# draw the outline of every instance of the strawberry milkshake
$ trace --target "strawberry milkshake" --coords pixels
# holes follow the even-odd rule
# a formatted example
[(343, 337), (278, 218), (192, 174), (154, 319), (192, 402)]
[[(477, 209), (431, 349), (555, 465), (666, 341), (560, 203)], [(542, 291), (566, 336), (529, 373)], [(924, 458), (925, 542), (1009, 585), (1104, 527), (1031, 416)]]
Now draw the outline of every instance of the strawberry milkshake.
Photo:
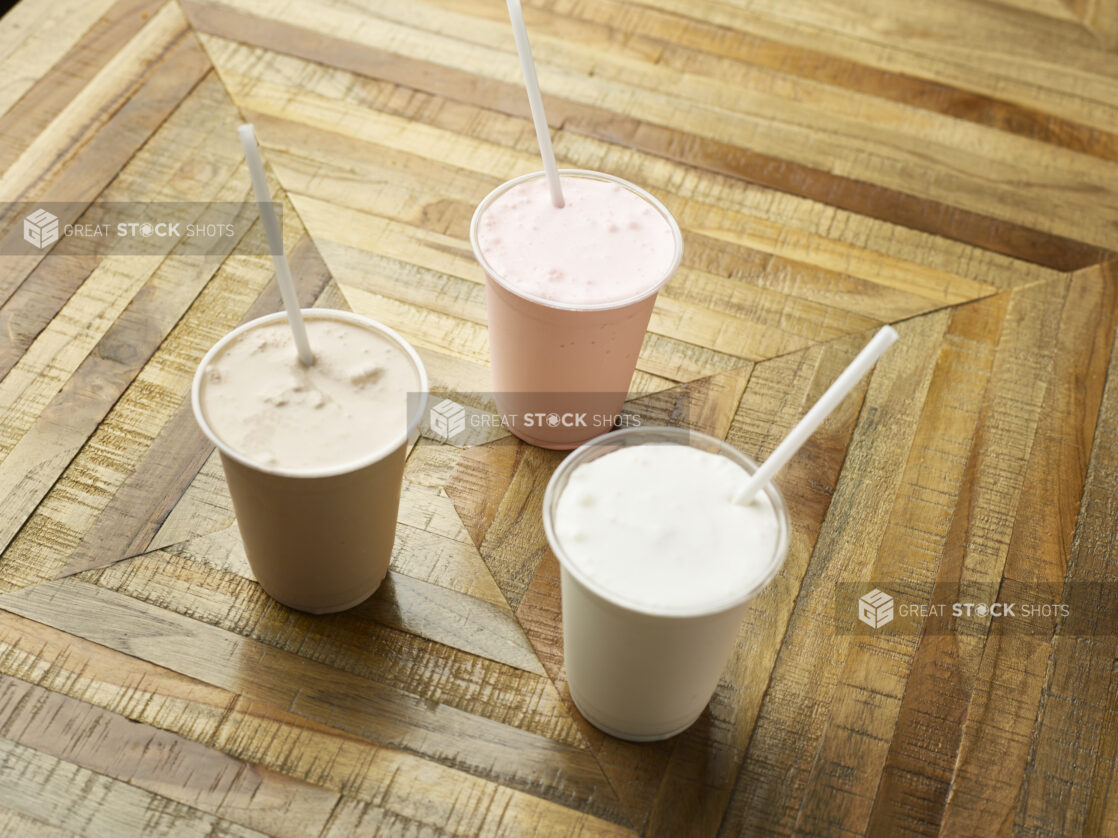
[(592, 171), (560, 170), (565, 206), (554, 207), (543, 172), (526, 175), (503, 184), (481, 202), (471, 223), (471, 244), (487, 276), (487, 304), (493, 387), (498, 408), (509, 429), (523, 440), (548, 448), (572, 448), (611, 428), (624, 403), (658, 290), (671, 278), (682, 257), (682, 237), (677, 224), (666, 208), (647, 192), (619, 178)]

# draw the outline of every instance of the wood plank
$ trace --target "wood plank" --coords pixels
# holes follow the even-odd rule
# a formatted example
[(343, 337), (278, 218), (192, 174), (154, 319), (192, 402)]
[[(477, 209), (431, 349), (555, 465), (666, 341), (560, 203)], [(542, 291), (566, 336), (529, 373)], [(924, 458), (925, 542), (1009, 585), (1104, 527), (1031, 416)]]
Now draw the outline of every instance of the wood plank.
[[(987, 189), (969, 188), (966, 176), (947, 175), (933, 183), (913, 174), (929, 193), (917, 196), (905, 191), (914, 181), (891, 178), (888, 163), (872, 174), (861, 171), (849, 178), (831, 174), (833, 161), (810, 160), (807, 143), (799, 143), (789, 122), (786, 132), (764, 136), (769, 150), (762, 149), (756, 123), (739, 122), (724, 112), (703, 112), (708, 133), (696, 133), (693, 106), (688, 110), (690, 131), (686, 134), (670, 122), (677, 106), (665, 95), (629, 88), (612, 99), (603, 89), (571, 73), (558, 73), (567, 96), (548, 98), (549, 119), (573, 132), (609, 138), (676, 160), (800, 194), (838, 206), (1067, 270), (1103, 261), (1101, 227), (1093, 233), (1051, 230), (1053, 221), (1039, 212), (1031, 217), (1005, 195), (1003, 203)], [(334, 9), (331, 16), (308, 19), (292, 6), (282, 23), (222, 5), (189, 3), (186, 7), (193, 24), (203, 32), (237, 39), (409, 86), (515, 114), (522, 113), (522, 92), (512, 80), (516, 66), (512, 60), (496, 65), (491, 54), (483, 58), (459, 40), (426, 34), (421, 39), (402, 27), (386, 24), (373, 29), (347, 17)], [(359, 32), (363, 42), (336, 39), (327, 26), (344, 26), (352, 35)], [(749, 151), (729, 144), (731, 130), (753, 137)], [(803, 160), (789, 161), (788, 145), (805, 150)], [(957, 209), (943, 201), (959, 204), (958, 195), (968, 193), (969, 206)], [(787, 104), (776, 98), (757, 108), (767, 111)], [(441, 56), (438, 66), (426, 60), (434, 49)], [(1088, 246), (1078, 245), (1069, 235), (1090, 238)], [(638, 105), (644, 118), (638, 119), (628, 113)], [(840, 109), (828, 118), (843, 121)], [(939, 187), (952, 180), (950, 194)], [(888, 158), (887, 144), (877, 150)]]
[[(947, 617), (933, 616), (927, 619), (912, 661), (909, 682), (913, 688), (905, 690), (868, 829), (892, 829), (903, 835), (938, 832), (943, 803), (948, 793), (955, 755), (952, 738), (962, 718), (953, 714), (960, 700), (958, 691), (964, 689), (966, 659), (976, 640), (952, 634)], [(971, 518), (977, 516), (971, 492), (983, 493), (975, 464), (986, 456), (990, 417), (984, 413), (979, 419), (950, 525), (947, 529), (936, 579), (937, 599), (955, 591), (965, 575), (966, 533)], [(944, 346), (943, 353), (965, 347), (976, 356), (973, 361), (987, 366), (984, 373), (974, 377), (975, 388), (994, 387), (1003, 382), (1005, 354), (999, 359), (1001, 367), (990, 366), (991, 348), (997, 346), (1003, 327), (1008, 295), (959, 309), (952, 314), (951, 331), (966, 341)], [(1004, 444), (1012, 446), (1014, 441), (1003, 436)]]
[[(27, 160), (16, 171), (13, 166), (3, 177), (20, 180), (24, 192), (11, 194), (11, 198), (66, 201), (79, 205), (90, 201), (99, 194), (209, 71), (211, 66), (195, 40), (185, 35), (185, 27), (175, 35), (176, 40), (147, 71), (146, 79), (122, 106), (117, 109), (98, 131), (65, 156), (66, 166), (60, 167), (47, 160), (38, 161), (47, 169), (37, 172)], [(0, 281), (0, 300), (7, 300), (23, 280), (45, 257), (41, 255), (7, 258), (5, 275)], [(64, 218), (60, 222), (67, 223), (74, 219)]]
[(873, 319), (827, 308), (793, 298), (761, 291), (750, 285), (689, 270), (683, 268), (659, 293), (649, 326), (652, 333), (677, 337), (692, 344), (708, 347), (718, 353), (746, 360), (757, 361), (800, 350), (816, 342), (832, 340), (843, 335), (861, 331), (877, 323)]
[(60, 254), (40, 262), (0, 308), (0, 327), (7, 338), (0, 348), (0, 381), (11, 371), (65, 304), (86, 281), (98, 266), (99, 260), (90, 256)]
[(17, 835), (33, 835), (39, 838), (73, 838), (77, 833), (59, 828), (0, 804), (0, 829), (4, 834)]
[[(842, 254), (833, 244), (822, 246), (818, 244), (824, 237), (810, 231), (799, 238), (800, 246), (785, 242), (784, 230), (788, 225), (785, 220), (764, 218), (762, 229), (771, 234), (741, 236), (739, 231), (751, 228), (751, 216), (735, 210), (731, 216), (718, 222), (721, 227), (735, 232), (731, 237), (713, 236), (688, 228), (684, 234), (686, 248), (702, 251), (701, 261), (705, 270), (715, 275), (731, 278), (777, 295), (813, 303), (836, 315), (845, 312), (881, 322), (892, 322), (926, 312), (939, 305), (944, 296), (957, 296), (957, 301), (991, 293), (994, 288), (954, 279), (929, 287), (927, 275), (914, 282), (898, 281), (898, 274), (919, 275), (920, 271), (910, 260), (889, 260), (889, 268), (875, 273), (865, 270), (868, 259), (860, 255), (850, 259), (851, 249)], [(697, 226), (709, 224), (708, 218), (696, 219)]]
[[(425, 438), (417, 441), (406, 464), (399, 519), (401, 544), (393, 553), (393, 568), (404, 574), (458, 591), (494, 604), (504, 605), (504, 600), (477, 550), (475, 541), (464, 524), (453, 501), (445, 490), (460, 460), (469, 450), (434, 442)], [(434, 558), (442, 555), (447, 563), (443, 566)]]
[(543, 675), (543, 671), (514, 616), (505, 609), (402, 574), (393, 574), (385, 580), (383, 594), (379, 591), (368, 611), (371, 617), (381, 623), (438, 643), (530, 672)]
[[(192, 91), (146, 144), (139, 149), (101, 194), (101, 200), (115, 202), (152, 201), (176, 202), (239, 201), (247, 194), (247, 184), (229, 184), (229, 175), (242, 165), (238, 146), (228, 140), (236, 115), (220, 82), (211, 74)], [(89, 256), (53, 254), (41, 260), (0, 309), (0, 324), (10, 339), (0, 348), (0, 373), (6, 374), (49, 326), (65, 304), (100, 263)], [(126, 274), (130, 268), (142, 276), (143, 261), (116, 259), (113, 268)], [(194, 175), (200, 158), (208, 161), (209, 169), (203, 179)], [(72, 306), (67, 311), (67, 317), (74, 318), (88, 315)], [(223, 119), (214, 119), (214, 112), (224, 109)], [(188, 211), (182, 222), (191, 220), (188, 206), (180, 209)]]
[[(439, 313), (420, 305), (412, 304), (350, 286), (344, 291), (354, 310), (381, 322), (392, 323), (394, 328), (423, 354), (424, 350), (466, 361), (487, 368), (489, 354), (487, 330), (480, 325), (455, 315)], [(456, 389), (454, 381), (437, 381), (432, 378), (432, 387), (448, 390)], [(307, 197), (295, 197), (301, 213), (307, 208)]]
[[(355, 172), (362, 172), (372, 154), (351, 151), (375, 141), (381, 155), (388, 149), (410, 152), (428, 147), (438, 149), (438, 158), (425, 164), (440, 175), (441, 189), (457, 189), (467, 169), (495, 177), (493, 183), (538, 166), (535, 136), (517, 108), (499, 111), (465, 89), (448, 99), (400, 85), (207, 35), (201, 37), (232, 94), (258, 120), (278, 120), (276, 131), (265, 130), (263, 141), (285, 170), (285, 180), (330, 170), (337, 155)], [(612, 133), (602, 138), (553, 130), (560, 156), (576, 164), (615, 172), (661, 195), (671, 194), (789, 226), (826, 239), (833, 239), (1006, 288), (1056, 276), (1056, 272), (987, 251), (860, 215), (707, 171), (696, 177), (695, 169), (674, 160), (615, 144)], [(344, 206), (354, 202), (355, 189), (334, 190), (329, 177), (307, 192), (325, 189)], [(270, 80), (275, 76), (298, 79), (298, 94)], [(871, 314), (872, 298), (861, 298), (851, 310)], [(316, 140), (309, 145), (298, 138), (309, 132)], [(862, 278), (873, 283), (881, 274), (870, 274)], [(318, 146), (330, 148), (330, 155), (321, 155)], [(432, 193), (429, 180), (422, 194)]]
[(515, 471), (520, 458), (525, 449), (514, 437), (508, 436), (486, 444), (465, 448), (457, 459), (453, 472), (445, 484), (445, 492), (453, 503), (457, 514), (473, 541), (479, 548), (499, 508), (499, 502)]
[(167, 668), (377, 742), (410, 751), (512, 787), (613, 820), (619, 819), (616, 801), (592, 756), (583, 750), (430, 701), (203, 623), (69, 577), (4, 594), (0, 607)]
[[(8, 449), (0, 467), (0, 490), (5, 496), (9, 515), (0, 527), (0, 550), (7, 546), (16, 532), (198, 296), (227, 254), (242, 243), (231, 236), (221, 252), (203, 256), (179, 256), (177, 247), (165, 257), (109, 256), (73, 294), (60, 313), (36, 339), (0, 386), (0, 398), (12, 399), (19, 408), (7, 412)], [(231, 108), (219, 125), (203, 121), (200, 136), (188, 131), (202, 113), (212, 113), (214, 104), (228, 102), (215, 79), (197, 90), (155, 138), (145, 154), (129, 165), (144, 172), (140, 177), (119, 178), (105, 196), (114, 201), (135, 193), (134, 182), (152, 186), (166, 176), (165, 167), (151, 166), (151, 157), (174, 154), (182, 145), (188, 153), (215, 139), (213, 134), (223, 127), (232, 136)], [(183, 226), (198, 220), (211, 200), (241, 199), (245, 195), (239, 172), (240, 160), (229, 153), (229, 143), (215, 141), (209, 150), (212, 180), (196, 183), (177, 181), (173, 191), (156, 187), (151, 198), (195, 201), (181, 204)], [(32, 282), (54, 300), (53, 271), (31, 277), (4, 307), (3, 313), (25, 324), (30, 312), (21, 306), (20, 295)], [(115, 287), (124, 291), (115, 293), (113, 303), (132, 295), (122, 310), (97, 310), (95, 301)], [(28, 429), (13, 445), (21, 423)], [(40, 264), (55, 264), (54, 258)]]
[[(953, 309), (938, 351), (934, 351), (935, 365), (901, 477), (875, 561), (864, 578), (918, 602), (929, 601), (954, 514), (953, 491), (967, 476), (967, 465), (981, 411), (1007, 301), (1002, 295)], [(807, 785), (817, 791), (805, 798), (796, 819), (796, 829), (859, 832), (871, 828), (870, 815), (875, 802), (880, 806), (889, 800), (880, 790), (883, 770), (905, 699), (924, 706), (911, 662), (920, 640), (912, 633), (880, 639), (878, 635), (854, 638), (844, 661), (828, 722)], [(871, 826), (891, 832), (927, 826), (914, 819), (901, 825), (885, 815)], [(896, 801), (907, 809), (913, 806), (905, 791), (915, 796), (926, 789), (904, 788)], [(851, 600), (862, 592), (846, 587), (844, 591)], [(897, 751), (910, 758), (915, 745)], [(910, 775), (897, 771), (903, 782)]]
[(0, 410), (4, 411), (5, 423), (0, 432), (0, 454), (7, 456), (103, 336), (162, 261), (160, 256), (128, 257), (128, 263), (120, 264), (121, 257), (104, 261), (68, 301), (54, 321), (56, 325), (39, 336), (0, 384)]
[[(1057, 602), (1064, 585), (1069, 548), (1074, 533), (1118, 315), (1118, 298), (1111, 274), (1092, 271), (1077, 275), (1065, 286), (1066, 299), (1058, 324), (1051, 365), (1044, 373), (1044, 397), (1008, 544), (999, 596), (1009, 601)], [(991, 631), (982, 652), (966, 717), (951, 793), (943, 814), (943, 830), (951, 830), (964, 820), (991, 834), (1013, 820), (1018, 810), (1052, 644), (1055, 620), (1043, 635)]]
[[(1118, 746), (1118, 720), (1115, 716), (1113, 665), (1117, 639), (1107, 631), (1107, 615), (1101, 608), (1090, 614), (1086, 610), (1091, 603), (1089, 585), (1102, 595), (1111, 583), (1118, 534), (1114, 531), (1116, 519), (1108, 509), (1118, 477), (1118, 378), (1109, 375), (1104, 389), (1075, 533), (1068, 559), (1068, 572), (1061, 599), (1067, 603), (1071, 591), (1079, 590), (1070, 606), (1079, 612), (1077, 619), (1061, 621), (1053, 641), (1024, 780), (1028, 794), (1021, 795), (1013, 829), (1041, 834), (1106, 834), (1114, 828), (1113, 803), (1116, 793), (1112, 766)], [(1114, 371), (1118, 356), (1118, 340), (1111, 351), (1109, 369)], [(1102, 281), (1113, 283), (1113, 272), (1107, 271)]]
[(225, 529), (235, 524), (235, 517), (219, 454), (215, 449), (167, 516), (147, 546), (148, 550), (161, 549)]
[[(363, 215), (360, 223), (327, 217), (311, 226), (325, 236), (355, 247), (370, 237), (401, 259), (411, 259), (416, 236), (423, 242), (427, 266), (465, 278), (474, 264), (471, 253), (462, 245), (474, 200), (501, 180), (523, 170), (510, 168), (508, 152), (486, 143), (465, 144), (460, 134), (427, 129), (417, 123), (375, 112), (363, 114), (335, 96), (339, 79), (303, 68), (303, 62), (283, 63), (284, 72), (297, 72), (312, 89), (293, 100), (285, 88), (259, 79), (234, 84), (234, 92), (257, 116), (266, 142), (275, 142), (281, 176), (294, 192), (310, 191), (328, 201), (321, 210), (338, 214), (337, 204), (401, 219), (403, 225), (389, 225)], [(719, 273), (704, 251), (738, 241), (735, 260), (766, 254), (792, 260), (799, 271), (826, 270), (817, 284), (834, 285), (834, 272), (850, 272), (872, 284), (887, 284), (896, 299), (901, 291), (911, 292), (911, 302), (893, 313), (895, 318), (929, 310), (929, 303), (960, 302), (994, 290), (981, 283), (898, 259), (883, 267), (881, 253), (865, 254), (862, 245), (840, 248), (828, 239), (835, 225), (829, 223), (827, 232), (788, 238), (788, 213), (757, 219), (754, 207), (744, 214), (740, 207), (741, 195), (727, 196), (713, 209), (708, 190), (680, 189), (680, 176), (662, 161), (640, 161), (610, 160), (609, 170), (635, 180), (662, 194), (669, 190), (691, 200), (666, 199), (688, 233), (684, 264)], [(356, 175), (384, 185), (357, 193), (350, 187)], [(594, 144), (567, 142), (568, 153), (588, 154)], [(497, 178), (467, 177), (463, 169), (497, 172)], [(524, 170), (535, 166), (534, 150), (523, 155)], [(440, 188), (431, 188), (431, 169), (440, 174)], [(858, 311), (864, 311), (869, 295), (860, 295)], [(728, 233), (702, 235), (708, 226)], [(224, 72), (239, 72), (239, 62)], [(431, 222), (438, 226), (429, 232), (424, 229)], [(600, 165), (576, 159), (580, 165)], [(927, 260), (929, 247), (919, 253)]]
[(297, 837), (321, 833), (340, 795), (233, 758), (175, 734), (130, 721), (125, 717), (5, 675), (0, 676), (0, 738), (130, 785), (185, 806), (270, 835)]
[[(166, 552), (146, 554), (107, 571), (82, 575), (82, 579), (162, 608), (286, 650), (440, 703), (493, 718), (571, 745), (579, 744), (579, 736), (544, 680), (530, 676), (544, 673), (507, 606), (500, 607), (393, 572), (372, 599), (346, 614), (323, 621), (290, 611), (269, 598), (254, 584), (235, 531), (226, 531), (218, 548), (214, 536), (204, 537)], [(442, 613), (466, 614), (471, 624), (464, 631), (463, 624)]]
[(489, 569), (511, 608), (517, 611), (541, 560), (550, 553), (542, 523), (542, 503), (545, 489), (553, 471), (567, 453), (526, 446), (519, 457), (512, 479), (501, 497), (497, 512), (487, 530), (480, 549)]
[[(620, 49), (612, 32), (572, 23), (567, 17), (550, 19), (535, 28), (537, 64), (549, 67), (551, 82), (580, 104), (603, 105), (622, 115), (640, 113), (642, 119), (717, 140), (728, 139), (710, 132), (710, 125), (734, 113), (750, 117), (735, 134), (750, 136), (750, 148), (825, 171), (848, 173), (861, 180), (975, 210), (963, 178), (954, 182), (951, 188), (939, 190), (996, 142), (1013, 156), (1039, 154), (1053, 166), (1071, 172), (1079, 159), (1056, 146), (1047, 147), (1004, 134), (992, 142), (982, 129), (903, 106), (892, 112), (892, 102), (815, 83), (668, 44), (643, 45), (628, 38)], [(425, 57), (406, 46), (409, 34), (419, 31), (423, 41), (440, 39), (439, 63), (480, 72), (462, 56), (462, 42), (490, 49), (507, 44), (501, 20), (488, 21), (452, 10), (411, 5), (376, 10), (385, 28), (394, 31), (391, 47), (412, 57)], [(911, 138), (919, 143), (922, 170), (935, 169), (944, 161), (937, 147), (962, 147), (968, 150), (934, 178), (912, 172), (892, 181), (891, 176), (905, 167), (903, 151)], [(811, 124), (828, 133), (827, 149), (802, 147), (783, 123), (786, 117), (794, 125)], [(658, 110), (655, 98), (644, 98), (646, 93), (676, 95), (688, 102), (688, 120), (670, 121), (682, 108)], [(606, 87), (579, 84), (587, 76), (625, 87), (627, 96), (612, 100)], [(355, 41), (380, 47), (379, 32), (356, 25), (351, 30)], [(491, 59), (481, 73), (505, 80), (504, 62)], [(1022, 221), (1020, 196), (1017, 210), (981, 212), (1014, 221)], [(708, 104), (718, 109), (708, 125), (694, 108)], [(350, 20), (343, 11), (324, 3), (321, 16), (338, 14), (337, 21)], [(990, 180), (981, 177), (984, 183), (973, 196), (981, 202), (990, 196)], [(246, 10), (261, 10), (253, 0), (231, 0), (230, 5)], [(858, 151), (854, 158), (846, 157), (847, 138), (857, 136)], [(987, 172), (1004, 162), (1004, 155), (980, 163)], [(848, 131), (842, 126), (849, 119), (862, 124)], [(1040, 214), (1031, 223), (1049, 230)], [(1112, 134), (1109, 145), (1112, 157), (1118, 145)], [(878, 167), (872, 157), (893, 158)], [(800, 102), (805, 104), (805, 113), (795, 111)]]
[[(827, 53), (862, 65), (906, 74), (997, 99), (1004, 99), (1098, 129), (1113, 131), (1116, 106), (1113, 94), (1115, 55), (1088, 30), (1071, 22), (1045, 21), (1002, 4), (953, 0), (929, 8), (919, 3), (904, 3), (902, 12), (886, 0), (862, 0), (856, 3), (819, 5), (796, 0), (792, 2), (763, 2), (745, 10), (725, 1), (705, 5), (703, 19), (707, 23), (814, 49), (825, 43)], [(695, 8), (685, 0), (641, 0), (641, 4), (691, 17)], [(958, 27), (960, 18), (971, 21), (968, 27)]]
[(211, 276), (192, 260), (190, 265), (170, 263), (170, 270), (159, 270), (148, 280), (55, 395), (34, 417), (34, 424), (8, 452), (0, 465), (0, 491), (4, 493), (7, 516), (0, 528), (0, 551), (7, 547), (12, 538), (154, 352)]
[(721, 217), (713, 218), (699, 207), (687, 204), (678, 210), (680, 221), (695, 233), (705, 237), (816, 266), (841, 276), (874, 277), (873, 283), (886, 289), (904, 291), (924, 298), (925, 302), (917, 311), (922, 313), (940, 306), (956, 304), (990, 294), (995, 290), (989, 285), (952, 274), (868, 251), (861, 247), (830, 241), (821, 236), (799, 233), (780, 224), (751, 218), (726, 210)]
[(232, 838), (262, 838), (265, 834), (207, 814), (198, 810), (44, 754), (0, 738), (0, 773), (5, 789), (5, 805), (55, 827), (81, 834), (98, 834), (128, 836), (204, 836), (220, 835)]
[(1063, 0), (1000, 0), (1003, 4), (1062, 21), (1075, 20), (1075, 16)]
[(849, 580), (869, 579), (891, 519), (890, 506), (879, 499), (896, 497), (935, 368), (936, 356), (950, 317), (945, 311), (899, 323), (900, 341), (874, 369), (827, 515), (820, 530), (791, 615), (721, 828), (735, 835), (794, 831), (801, 805), (823, 788), (808, 782), (840, 690), (843, 664), (856, 638), (838, 626), (827, 632), (818, 627), (833, 625), (833, 593)]
[(0, 610), (0, 670), (141, 722), (216, 747), (231, 756), (322, 787), (363, 802), (366, 811), (382, 807), (395, 824), (410, 828), (465, 836), (496, 833), (502, 829), (529, 831), (536, 825), (560, 835), (578, 835), (582, 829), (596, 835), (632, 834), (610, 823), (391, 748), (387, 748), (170, 671)]
[[(1044, 371), (1051, 366), (1056, 324), (1049, 312), (1062, 307), (1066, 288), (1061, 284), (1050, 284), (1014, 293), (1008, 299), (987, 387), (986, 400), (958, 494), (936, 580), (938, 594), (947, 599), (963, 590), (995, 591), (1001, 578), (1013, 517), (1023, 491), (1025, 471), (1044, 396)], [(943, 809), (954, 781), (962, 733), (986, 632), (959, 632), (951, 615), (928, 618), (912, 663), (911, 690), (906, 690), (881, 781), (879, 798), (871, 817), (871, 828), (923, 834), (942, 825)], [(977, 317), (969, 328), (970, 337), (989, 340), (993, 330), (990, 317)], [(912, 772), (919, 765), (919, 777)]]
[(0, 113), (6, 113), (51, 68), (61, 52), (70, 49), (86, 35), (101, 15), (113, 5), (113, 0), (99, 0), (95, 3), (84, 0), (66, 0), (57, 4), (44, 5), (28, 3), (14, 7), (0, 19), (0, 84)]
[[(72, 98), (50, 124), (0, 176), (0, 185), (12, 200), (64, 201), (70, 206), (59, 218), (60, 224), (74, 223), (85, 205), (109, 183), (127, 161), (211, 68), (177, 7), (168, 3)], [(0, 286), (0, 299), (7, 299), (20, 282), (46, 255), (47, 251), (9, 259), (11, 271)], [(18, 205), (10, 205), (3, 214), (0, 226), (5, 233), (22, 222)]]
[(75, 95), (68, 98), (65, 106), (44, 131), (36, 132), (34, 141), (14, 160), (7, 162), (0, 180), (0, 187), (6, 195), (23, 196), (50, 171), (63, 169), (82, 139), (97, 134), (140, 86), (158, 71), (161, 57), (178, 42), (192, 40), (186, 20), (175, 4), (165, 3), (105, 64)]
[[(147, 553), (115, 572), (83, 576), (87, 580), (180, 613), (238, 631), (248, 631), (251, 636), (298, 650), (300, 644), (291, 639), (293, 618), (258, 589), (245, 590), (242, 580), (254, 580), (236, 526), (172, 546), (163, 551)], [(394, 632), (380, 632), (374, 623), (535, 674), (544, 673), (515, 619), (503, 602), (493, 603), (391, 570), (379, 590), (347, 618), (331, 618), (329, 625), (358, 632), (369, 647), (406, 644)], [(277, 628), (258, 624), (246, 630), (245, 623), (270, 611), (283, 620), (282, 643)], [(230, 608), (240, 602), (242, 612), (232, 619), (211, 604), (225, 598)], [(509, 706), (518, 700), (512, 694), (501, 703)], [(311, 621), (303, 627), (308, 630), (324, 621)], [(349, 650), (348, 655), (362, 654), (357, 650)], [(209, 574), (208, 567), (222, 572)]]
[[(765, 37), (715, 23), (695, 14), (693, 8), (672, 12), (644, 6), (637, 15), (629, 14), (623, 21), (630, 49), (657, 54), (658, 60), (677, 67), (692, 50), (890, 100), (1109, 159), (1118, 151), (1114, 135), (1008, 99), (978, 93), (961, 84), (944, 84), (928, 78), (884, 68), (838, 56), (817, 42), (809, 46), (791, 43), (786, 39)], [(556, 2), (531, 2), (530, 27), (558, 33), (563, 25), (571, 26), (568, 14), (610, 32), (630, 6), (619, 0), (604, 0), (591, 4), (564, 5), (560, 14)], [(1060, 0), (1012, 0), (1005, 5), (1034, 6), (1037, 11), (1062, 21), (1075, 20), (1075, 14)], [(836, 33), (828, 33), (827, 46)], [(604, 36), (596, 33), (594, 41)]]
[(1113, 51), (1118, 45), (1118, 12), (1109, 4), (1095, 0), (1063, 0), (1073, 17), (1081, 22), (1092, 32), (1096, 35), (1100, 43)]
[[(10, 107), (3, 107), (4, 98), (15, 90), (5, 89), (0, 101), (0, 172), (5, 171), (36, 137), (40, 135), (93, 78), (105, 61), (125, 46), (145, 24), (150, 15), (163, 4), (163, 0), (118, 0), (110, 5), (106, 3), (85, 3), (69, 12), (80, 20), (93, 13), (105, 12), (42, 76), (28, 76), (27, 81), (32, 82)], [(27, 73), (28, 68), (15, 66), (16, 62), (9, 58), (3, 63), (14, 72), (4, 74), (9, 83), (22, 72)], [(58, 54), (62, 43), (52, 39), (50, 53)], [(26, 43), (21, 50), (27, 59)], [(73, 26), (77, 21), (70, 20), (68, 25)]]

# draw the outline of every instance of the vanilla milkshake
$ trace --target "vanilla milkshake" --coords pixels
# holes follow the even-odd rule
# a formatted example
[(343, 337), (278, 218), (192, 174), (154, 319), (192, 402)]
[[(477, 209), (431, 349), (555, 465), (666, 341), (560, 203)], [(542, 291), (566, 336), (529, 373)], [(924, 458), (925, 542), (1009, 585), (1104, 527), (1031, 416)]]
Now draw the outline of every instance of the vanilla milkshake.
[(777, 489), (770, 485), (749, 505), (734, 504), (732, 497), (756, 467), (750, 460), (726, 444), (700, 433), (670, 428), (641, 428), (600, 437), (579, 449), (560, 466), (549, 485), (544, 505), (545, 530), (561, 566), (565, 662), (572, 697), (585, 718), (610, 734), (634, 740), (659, 739), (674, 735), (693, 723), (709, 701), (730, 653), (747, 603), (780, 569), (789, 543), (787, 512)]
[(771, 500), (763, 494), (750, 505), (736, 505), (731, 498), (750, 475), (742, 466), (724, 456), (688, 446), (668, 442), (619, 448), (574, 470), (557, 505), (554, 530), (572, 564), (604, 591), (633, 608), (666, 614), (716, 608), (759, 584), (770, 567), (778, 536), (777, 518)]
[(284, 313), (269, 315), (244, 325), (225, 336), (203, 359), (194, 380), (193, 405), (198, 424), (219, 449), (249, 563), (264, 590), (285, 605), (318, 614), (351, 608), (372, 594), (385, 576), (393, 545), (407, 438), (421, 414), (427, 386), (423, 365), (410, 345), (390, 329), (347, 311), (306, 310), (303, 317), (315, 360), (309, 367), (300, 362)]
[(658, 200), (632, 184), (606, 174), (579, 170), (560, 170), (565, 203), (561, 209), (552, 204), (544, 173), (530, 174), (503, 184), (480, 203), (471, 223), (471, 243), (487, 277), (487, 304), (493, 386), (498, 407), (513, 432), (530, 443), (555, 448), (571, 448), (606, 430), (624, 403), (658, 290), (671, 278), (682, 257), (682, 236), (674, 219)]

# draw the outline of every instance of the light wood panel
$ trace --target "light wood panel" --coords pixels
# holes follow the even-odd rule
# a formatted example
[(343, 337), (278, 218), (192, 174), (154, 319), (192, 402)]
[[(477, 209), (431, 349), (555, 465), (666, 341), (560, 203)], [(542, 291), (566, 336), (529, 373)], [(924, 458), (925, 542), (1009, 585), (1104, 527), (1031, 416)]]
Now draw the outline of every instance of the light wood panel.
[[(1071, 269), (1095, 263), (1105, 256), (1098, 249), (1061, 236), (1055, 237), (1003, 219), (992, 218), (949, 203), (833, 173), (829, 161), (822, 169), (753, 150), (751, 142), (734, 144), (694, 130), (685, 132), (649, 119), (630, 116), (596, 105), (553, 96), (548, 103), (553, 124), (567, 127), (573, 133), (597, 136), (719, 173), (728, 174), (809, 197), (856, 212), (926, 230), (1055, 267)], [(421, 49), (413, 38), (397, 50), (378, 47), (380, 33), (364, 26), (357, 29), (372, 40), (370, 44), (325, 34), (313, 24), (307, 29), (224, 6), (188, 5), (192, 21), (203, 30), (382, 78), (387, 77), (403, 85), (455, 101), (463, 100), (515, 115), (523, 113), (523, 94), (518, 84), (504, 80), (516, 68), (510, 57), (493, 78), (490, 58), (479, 60), (474, 49), (443, 40), (438, 44), (453, 60), (428, 61), (429, 45)], [(474, 54), (474, 64), (488, 68), (478, 76), (452, 62), (464, 52)], [(724, 116), (708, 114), (707, 125), (719, 126)], [(474, 66), (462, 58), (461, 66)]]

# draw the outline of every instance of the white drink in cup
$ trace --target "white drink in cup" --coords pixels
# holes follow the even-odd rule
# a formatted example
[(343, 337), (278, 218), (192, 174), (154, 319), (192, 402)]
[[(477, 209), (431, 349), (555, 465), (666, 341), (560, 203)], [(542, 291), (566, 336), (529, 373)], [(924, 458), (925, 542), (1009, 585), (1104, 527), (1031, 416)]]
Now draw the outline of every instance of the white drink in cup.
[(192, 404), (199, 426), (219, 450), (246, 553), (255, 577), (270, 596), (291, 607), (313, 613), (331, 613), (355, 606), (375, 592), (386, 574), (393, 547), (407, 440), (423, 413), (428, 387), (425, 369), (414, 349), (394, 331), (370, 319), (345, 311), (310, 309), (302, 312), (315, 360), (309, 367), (300, 361), (285, 313), (271, 314), (246, 323), (224, 336), (201, 360), (193, 383)]
[(757, 464), (727, 444), (701, 433), (675, 428), (645, 427), (612, 433), (587, 443), (566, 459), (553, 474), (544, 499), (543, 518), (548, 541), (560, 564), (564, 654), (571, 697), (584, 717), (606, 733), (639, 742), (671, 737), (692, 725), (709, 702), (733, 647), (746, 607), (782, 567), (789, 543), (789, 517), (779, 490), (769, 482), (751, 505), (734, 504), (733, 497)]

